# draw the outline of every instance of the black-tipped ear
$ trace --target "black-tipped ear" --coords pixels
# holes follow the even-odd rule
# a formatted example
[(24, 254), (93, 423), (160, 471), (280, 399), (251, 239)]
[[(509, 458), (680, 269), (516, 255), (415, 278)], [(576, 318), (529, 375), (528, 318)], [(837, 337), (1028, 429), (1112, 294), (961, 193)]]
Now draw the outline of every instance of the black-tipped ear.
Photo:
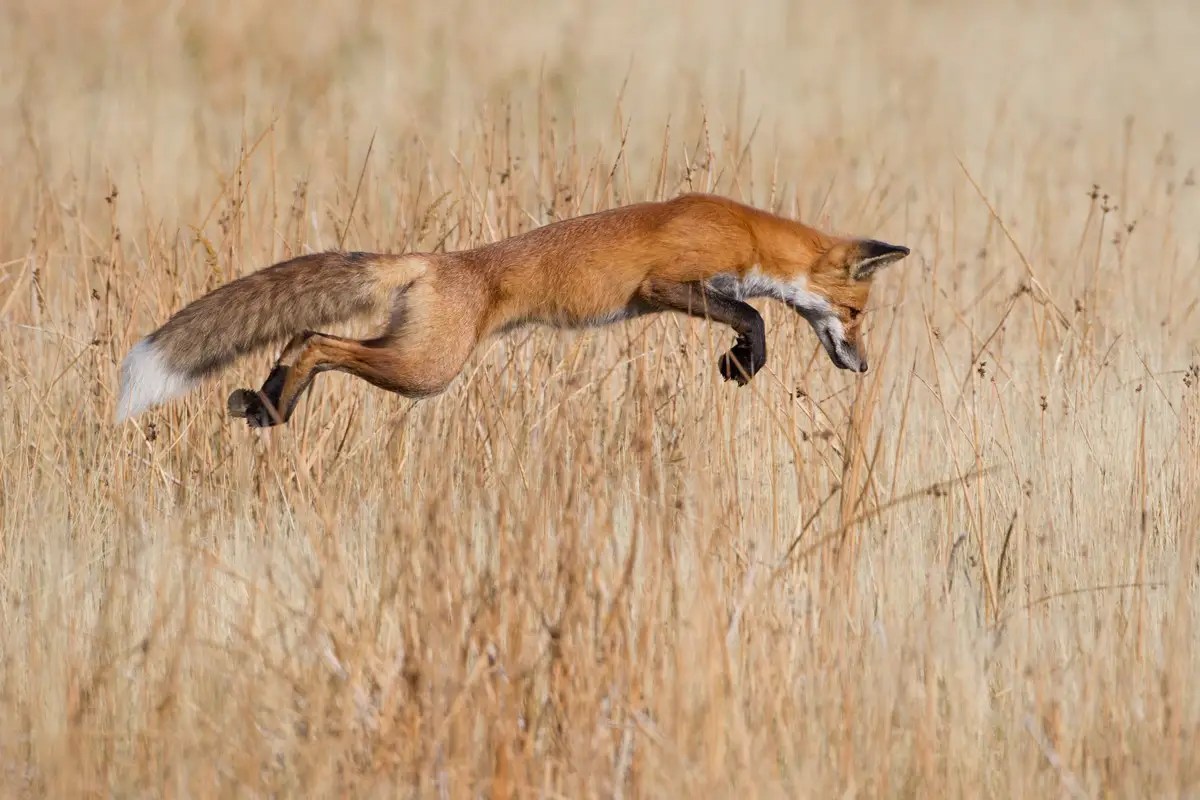
[(874, 240), (860, 240), (857, 244), (857, 252), (856, 257), (849, 266), (850, 275), (855, 280), (866, 280), (872, 277), (876, 271), (889, 264), (902, 259), (910, 253), (909, 248)]

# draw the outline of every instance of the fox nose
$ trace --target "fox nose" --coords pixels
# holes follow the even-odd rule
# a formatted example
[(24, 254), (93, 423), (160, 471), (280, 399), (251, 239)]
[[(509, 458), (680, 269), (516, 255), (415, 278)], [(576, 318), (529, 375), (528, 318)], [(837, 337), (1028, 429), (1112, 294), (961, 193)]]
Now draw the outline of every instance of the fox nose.
[(866, 360), (860, 357), (858, 371), (861, 373), (866, 373), (868, 370), (868, 364)]

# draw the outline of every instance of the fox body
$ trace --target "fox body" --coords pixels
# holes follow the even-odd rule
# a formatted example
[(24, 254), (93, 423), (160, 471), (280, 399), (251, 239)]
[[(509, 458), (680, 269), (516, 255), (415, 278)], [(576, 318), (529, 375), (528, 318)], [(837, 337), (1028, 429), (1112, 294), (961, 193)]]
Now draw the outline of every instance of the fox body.
[[(736, 342), (717, 364), (723, 377), (745, 385), (767, 361), (762, 316), (745, 300), (768, 297), (783, 302), (808, 321), (836, 367), (863, 373), (867, 367), (860, 340), (861, 317), (876, 270), (907, 255), (909, 249), (873, 240), (836, 237), (788, 219), (715, 195), (684, 195), (668, 201), (636, 204), (556, 222), (476, 249), (447, 253), (378, 254), (329, 252), (295, 257), (233, 281), (189, 304), (135, 346), (122, 363), (118, 421), (178, 395), (239, 356), (281, 341), (288, 341), (260, 391), (236, 390), (229, 399), (229, 410), (255, 427), (285, 423), (317, 373), (333, 369), (353, 374), (378, 387), (414, 398), (440, 393), (453, 381), (481, 340), (529, 323), (574, 328), (601, 325), (656, 312), (673, 311), (728, 324), (736, 334)], [(317, 332), (321, 327), (363, 316), (373, 316), (382, 326), (378, 336), (358, 341)]]

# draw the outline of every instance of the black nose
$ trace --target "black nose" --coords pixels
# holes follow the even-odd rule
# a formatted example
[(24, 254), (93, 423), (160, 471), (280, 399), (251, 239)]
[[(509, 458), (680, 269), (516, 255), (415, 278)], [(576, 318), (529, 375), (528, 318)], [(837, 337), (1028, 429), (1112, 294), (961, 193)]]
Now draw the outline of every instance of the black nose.
[(866, 373), (868, 370), (868, 364), (865, 359), (860, 359), (859, 368), (859, 373)]

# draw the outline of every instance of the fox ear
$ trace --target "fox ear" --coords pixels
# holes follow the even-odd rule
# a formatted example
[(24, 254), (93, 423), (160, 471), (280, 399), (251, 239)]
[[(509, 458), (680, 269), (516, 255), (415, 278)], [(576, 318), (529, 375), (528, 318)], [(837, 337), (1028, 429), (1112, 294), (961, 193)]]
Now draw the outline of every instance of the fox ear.
[(856, 244), (856, 252), (849, 265), (849, 272), (852, 278), (859, 281), (870, 279), (881, 268), (889, 264), (902, 259), (910, 253), (909, 248), (874, 240), (859, 240)]

